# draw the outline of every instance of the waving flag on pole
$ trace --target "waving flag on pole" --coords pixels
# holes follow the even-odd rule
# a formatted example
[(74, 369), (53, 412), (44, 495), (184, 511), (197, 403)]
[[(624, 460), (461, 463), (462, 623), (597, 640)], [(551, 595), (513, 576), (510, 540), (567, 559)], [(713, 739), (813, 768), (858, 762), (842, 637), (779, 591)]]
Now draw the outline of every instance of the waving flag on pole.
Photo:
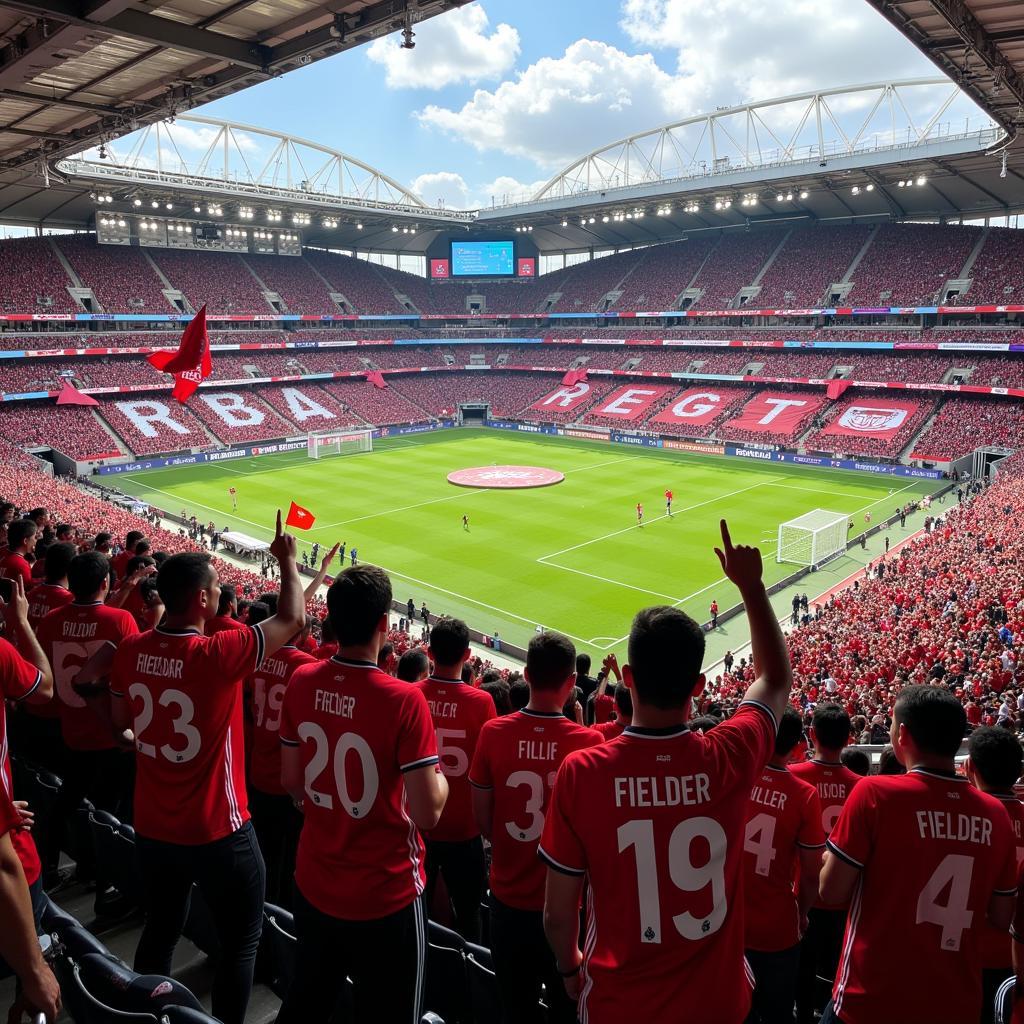
[(575, 369), (566, 372), (562, 380), (562, 385), (570, 388), (581, 381), (586, 381), (588, 375), (586, 369)]
[(56, 405), (95, 406), (100, 405), (94, 398), (79, 391), (69, 380), (65, 379), (56, 400)]
[(291, 501), (289, 510), (286, 519), (286, 525), (300, 529), (308, 530), (314, 525), (315, 517), (309, 510), (299, 505), (295, 502)]
[(386, 389), (388, 386), (382, 374), (378, 369), (367, 373), (366, 380), (376, 388), (381, 389)]
[(181, 403), (185, 403), (198, 387), (200, 382), (212, 373), (212, 364), (206, 320), (206, 305), (204, 305), (184, 330), (178, 350), (174, 353), (163, 351), (154, 353), (146, 358), (157, 369), (175, 376), (175, 384), (171, 395)]
[(852, 382), (848, 380), (830, 380), (826, 386), (826, 390), (827, 398), (831, 400), (836, 400), (841, 397), (844, 392), (851, 386)]

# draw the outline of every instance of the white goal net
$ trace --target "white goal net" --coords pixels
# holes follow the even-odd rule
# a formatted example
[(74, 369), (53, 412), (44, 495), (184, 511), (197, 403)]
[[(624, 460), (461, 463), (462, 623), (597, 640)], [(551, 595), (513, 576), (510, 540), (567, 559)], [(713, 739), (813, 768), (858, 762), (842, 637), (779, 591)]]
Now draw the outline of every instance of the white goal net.
[(846, 514), (820, 509), (816, 509), (780, 525), (778, 532), (777, 563), (785, 562), (812, 567), (816, 567), (845, 551), (849, 519)]
[(307, 437), (307, 450), (309, 458), (317, 459), (333, 455), (351, 454), (372, 451), (372, 430), (362, 430), (360, 431), (332, 432), (310, 432)]

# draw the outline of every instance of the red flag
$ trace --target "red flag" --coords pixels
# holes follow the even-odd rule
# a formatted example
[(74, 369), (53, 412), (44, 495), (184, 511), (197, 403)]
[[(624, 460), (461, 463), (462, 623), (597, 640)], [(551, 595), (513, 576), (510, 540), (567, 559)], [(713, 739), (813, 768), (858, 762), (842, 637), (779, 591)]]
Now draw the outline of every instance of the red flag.
[(175, 385), (171, 395), (183, 404), (193, 394), (202, 380), (209, 376), (212, 371), (210, 347), (206, 321), (206, 304), (200, 310), (184, 330), (178, 350), (174, 353), (163, 351), (154, 353), (146, 358), (158, 370), (175, 375)]
[(315, 521), (315, 516), (307, 509), (292, 501), (286, 519), (286, 525), (292, 527), (308, 530), (312, 527)]
[(385, 381), (381, 372), (376, 370), (367, 373), (366, 378), (368, 382), (372, 384), (375, 388), (382, 389), (386, 389), (388, 385)]
[(574, 369), (566, 372), (562, 380), (562, 385), (570, 388), (581, 381), (586, 381), (588, 375), (586, 369)]
[(56, 405), (98, 406), (99, 404), (95, 399), (81, 392), (73, 386), (70, 380), (65, 379), (61, 390), (56, 400)]
[(852, 382), (848, 380), (837, 379), (829, 381), (826, 387), (826, 391), (827, 397), (831, 400), (836, 400), (851, 386)]

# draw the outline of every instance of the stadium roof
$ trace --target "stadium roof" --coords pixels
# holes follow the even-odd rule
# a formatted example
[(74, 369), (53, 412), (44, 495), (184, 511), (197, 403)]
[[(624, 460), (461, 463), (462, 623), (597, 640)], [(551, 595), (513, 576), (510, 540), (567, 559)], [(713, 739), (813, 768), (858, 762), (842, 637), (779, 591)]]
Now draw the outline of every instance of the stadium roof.
[(867, 0), (984, 109), (1013, 138), (1024, 126), (1024, 5), (1018, 0)]
[[(47, 163), (239, 90), (470, 2), (463, 0), (173, 0), (143, 4), (133, 0), (0, 0), (0, 219), (9, 220), (43, 222), (57, 215), (71, 196), (63, 188), (46, 195)], [(29, 193), (39, 193), (30, 210), (17, 209)], [(10, 186), (20, 181), (24, 187), (11, 193)]]

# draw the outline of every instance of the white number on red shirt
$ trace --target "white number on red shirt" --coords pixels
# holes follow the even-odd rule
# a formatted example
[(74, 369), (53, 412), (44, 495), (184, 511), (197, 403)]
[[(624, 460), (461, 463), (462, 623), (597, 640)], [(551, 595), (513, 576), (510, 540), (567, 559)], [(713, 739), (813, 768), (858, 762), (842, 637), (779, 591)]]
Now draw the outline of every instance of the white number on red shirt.
[(831, 805), (823, 808), (822, 819), (823, 830), (826, 836), (830, 835), (843, 809), (843, 805)]
[(436, 734), (440, 764), (444, 775), (451, 777), (458, 777), (466, 774), (469, 768), (469, 757), (467, 753), (462, 747), (451, 744), (446, 744), (445, 740), (466, 740), (467, 730), (461, 730), (438, 728)]
[(530, 791), (524, 809), (525, 813), (530, 814), (530, 823), (523, 829), (515, 821), (505, 822), (505, 828), (509, 835), (517, 841), (530, 842), (538, 840), (543, 830), (544, 824), (543, 806), (545, 793), (543, 780), (538, 773), (520, 770), (513, 773), (508, 777), (506, 785), (511, 788), (528, 786)]
[[(345, 811), (353, 818), (364, 818), (374, 803), (379, 790), (379, 776), (372, 751), (365, 739), (355, 733), (347, 732), (339, 737), (333, 753), (333, 770), (336, 792)], [(323, 728), (318, 723), (304, 722), (298, 726), (298, 737), (304, 741), (312, 741), (316, 747), (305, 769), (305, 791), (310, 799), (319, 806), (329, 810), (334, 808), (334, 794), (315, 790), (312, 785), (326, 768), (330, 757), (330, 742)], [(360, 759), (363, 778), (363, 790), (357, 799), (351, 794), (346, 766), (346, 757), (349, 752), (355, 752)]]
[[(162, 707), (177, 706), (179, 712), (170, 723), (176, 735), (185, 738), (185, 746), (178, 748), (165, 743), (158, 749), (164, 758), (173, 763), (182, 763), (190, 761), (196, 757), (201, 747), (201, 735), (192, 722), (195, 712), (193, 701), (187, 694), (175, 689), (162, 691), (159, 702)], [(157, 750), (154, 744), (145, 741), (142, 737), (154, 719), (154, 705), (151, 691), (142, 683), (132, 683), (128, 691), (129, 696), (141, 701), (142, 707), (134, 722), (137, 751), (145, 756), (156, 758)]]
[[(708, 917), (700, 919), (687, 911), (673, 917), (673, 925), (683, 938), (694, 941), (703, 939), (717, 932), (725, 921), (727, 910), (724, 870), (727, 844), (726, 834), (719, 823), (708, 817), (696, 817), (680, 822), (672, 832), (668, 846), (669, 877), (677, 888), (686, 892), (699, 892), (711, 885), (712, 906)], [(654, 841), (654, 823), (650, 818), (626, 822), (617, 831), (619, 853), (632, 846), (635, 852), (642, 943), (660, 943), (662, 939), (657, 857)], [(704, 839), (710, 850), (710, 858), (703, 865), (694, 865), (690, 857), (693, 841), (698, 838)]]
[(57, 693), (61, 701), (71, 708), (84, 708), (87, 702), (75, 692), (72, 686), (73, 678), (90, 657), (91, 652), (85, 645), (65, 642), (58, 642), (53, 644), (53, 670)]
[(256, 725), (273, 732), (279, 731), (280, 721), (286, 684), (278, 683), (268, 686), (266, 680), (261, 677), (256, 677), (254, 691), (254, 701), (256, 713)]
[(770, 874), (771, 862), (775, 859), (774, 836), (776, 825), (776, 818), (763, 812), (753, 817), (746, 825), (744, 848), (745, 852), (752, 854), (756, 857), (755, 870), (756, 874), (766, 877)]
[[(942, 927), (941, 944), (942, 950), (959, 951), (963, 932), (971, 927), (974, 912), (968, 908), (974, 863), (974, 857), (960, 854), (949, 854), (940, 863), (920, 894), (917, 904), (916, 924), (929, 923)], [(944, 903), (938, 902), (944, 894), (948, 895)]]

